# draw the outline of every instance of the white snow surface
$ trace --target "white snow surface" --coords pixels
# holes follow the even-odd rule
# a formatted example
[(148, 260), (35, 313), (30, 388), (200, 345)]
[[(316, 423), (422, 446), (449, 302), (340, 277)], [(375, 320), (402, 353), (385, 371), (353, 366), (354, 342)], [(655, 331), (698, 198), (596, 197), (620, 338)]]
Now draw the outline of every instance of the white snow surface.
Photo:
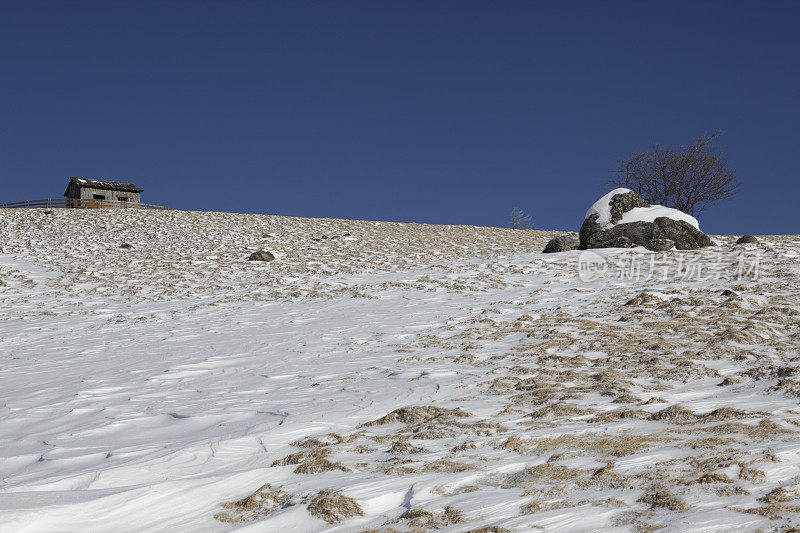
[[(51, 216), (40, 210), (0, 210), (0, 531), (208, 531), (355, 532), (391, 528), (396, 531), (465, 531), (492, 526), (498, 531), (629, 531), (662, 526), (661, 531), (752, 531), (797, 525), (800, 454), (795, 374), (800, 328), (800, 238), (761, 236), (762, 266), (757, 281), (603, 279), (583, 284), (577, 276), (578, 252), (539, 254), (552, 232), (173, 211), (57, 209)], [(357, 502), (363, 513), (332, 524), (310, 513), (309, 501), (323, 489), (336, 489)], [(242, 499), (268, 483), (290, 495), (291, 502), (238, 522), (236, 510), (221, 504)], [(721, 249), (650, 255), (660, 265), (684, 262), (736, 261), (732, 237), (720, 237)], [(439, 414), (371, 424), (398, 408), (442, 408)], [(781, 486), (783, 491), (774, 520), (754, 511), (769, 505), (762, 499)], [(327, 458), (320, 472), (302, 470), (312, 463), (291, 456), (310, 449)], [(268, 263), (246, 261), (251, 250), (271, 250), (278, 259)], [(661, 489), (686, 507), (647, 498)], [(631, 251), (602, 250), (610, 259)], [(737, 291), (733, 298), (719, 295), (723, 287)]]
[(645, 222), (653, 222), (656, 218), (663, 217), (669, 218), (675, 220), (682, 220), (690, 224), (699, 230), (699, 224), (697, 219), (679, 210), (662, 206), (657, 204), (647, 207), (642, 207), (634, 208), (624, 214), (617, 224), (621, 224), (640, 221)]
[(618, 194), (624, 194), (632, 191), (627, 188), (616, 188), (605, 195), (595, 202), (587, 211), (584, 217), (585, 220), (594, 214), (598, 214), (597, 224), (601, 226), (605, 227), (611, 224), (611, 209), (610, 202), (612, 198)]
[(616, 223), (611, 223), (611, 209), (610, 202), (613, 197), (618, 194), (622, 194), (633, 191), (627, 188), (617, 188), (606, 194), (591, 206), (584, 217), (584, 220), (593, 214), (598, 214), (597, 224), (606, 229), (610, 228), (617, 224), (636, 222), (653, 222), (656, 218), (663, 217), (687, 222), (699, 230), (699, 224), (696, 218), (679, 210), (655, 204), (648, 207), (643, 207), (635, 208), (623, 214), (623, 217)]

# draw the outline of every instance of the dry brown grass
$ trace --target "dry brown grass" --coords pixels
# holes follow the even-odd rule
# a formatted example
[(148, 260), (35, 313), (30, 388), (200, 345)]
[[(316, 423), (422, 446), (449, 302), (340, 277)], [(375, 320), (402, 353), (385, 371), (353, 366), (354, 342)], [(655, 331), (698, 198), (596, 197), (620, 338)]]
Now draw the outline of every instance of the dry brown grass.
[(507, 438), (504, 442), (495, 445), (496, 449), (501, 449), (513, 451), (517, 453), (522, 454), (530, 450), (534, 444), (531, 440), (525, 439), (524, 440), (517, 436), (512, 436)]
[(239, 500), (223, 503), (222, 507), (229, 510), (213, 515), (216, 520), (226, 523), (238, 523), (259, 520), (282, 508), (293, 505), (292, 497), (279, 487), (274, 487), (270, 484), (265, 484), (248, 496)]
[(477, 445), (472, 442), (467, 441), (457, 445), (451, 448), (451, 453), (459, 453), (467, 451), (476, 449)]
[(488, 436), (508, 430), (499, 423), (484, 420), (462, 421), (463, 418), (472, 416), (459, 408), (451, 409), (432, 406), (419, 406), (417, 407), (406, 407), (395, 410), (381, 418), (364, 424), (360, 427), (370, 427), (398, 423), (405, 424), (401, 432), (395, 435), (394, 439), (403, 437), (402, 433), (406, 433), (405, 437), (423, 440), (429, 440), (456, 437), (467, 432), (480, 436)]
[(281, 459), (275, 461), (269, 466), (273, 467), (300, 464), (307, 461), (311, 461), (326, 458), (330, 453), (330, 449), (319, 448), (321, 449), (313, 449), (306, 451), (302, 451), (290, 454)]
[(667, 421), (678, 424), (685, 424), (692, 423), (697, 421), (697, 416), (689, 410), (677, 405), (673, 405), (652, 414), (651, 420), (658, 420)]
[(395, 440), (392, 446), (386, 451), (389, 453), (394, 455), (424, 453), (425, 449), (421, 447), (415, 446), (405, 439)]
[(741, 434), (755, 440), (771, 439), (783, 435), (787, 435), (796, 433), (794, 430), (783, 427), (769, 420), (765, 419), (756, 424), (746, 424), (737, 422), (720, 424), (705, 428), (706, 431), (718, 433), (735, 434)]
[(662, 303), (661, 299), (646, 292), (641, 292), (640, 294), (629, 300), (625, 302), (624, 306), (640, 306), (650, 304)]
[(594, 471), (588, 479), (583, 479), (578, 482), (578, 486), (585, 488), (606, 489), (616, 490), (621, 489), (632, 489), (634, 486), (634, 480), (630, 477), (616, 471), (613, 463), (609, 462), (607, 465)]
[(739, 479), (756, 483), (763, 482), (766, 478), (766, 474), (763, 470), (753, 469), (748, 466), (744, 464), (738, 463), (741, 468), (739, 474)]
[(626, 419), (637, 419), (642, 420), (649, 419), (651, 415), (647, 411), (636, 409), (623, 408), (599, 414), (587, 420), (590, 423), (608, 423)]
[(699, 477), (696, 482), (701, 484), (724, 483), (732, 483), (735, 481), (725, 474), (719, 473), (706, 473)]
[(448, 524), (456, 524), (461, 523), (465, 521), (463, 514), (463, 512), (456, 508), (451, 506), (446, 506), (443, 512), (443, 520)]
[(764, 506), (752, 508), (737, 508), (731, 507), (730, 509), (737, 512), (748, 514), (756, 514), (771, 519), (777, 519), (788, 514), (791, 515), (795, 515), (800, 512), (800, 506), (792, 505), (769, 504)]
[(319, 458), (300, 463), (294, 471), (294, 473), (301, 474), (316, 474), (335, 470), (339, 470), (344, 472), (348, 472), (351, 470), (339, 462), (332, 462), (324, 458)]
[(725, 447), (731, 447), (740, 444), (738, 440), (733, 438), (713, 437), (703, 437), (705, 438), (700, 438), (689, 441), (685, 444), (692, 449), (725, 449)]
[(534, 500), (526, 504), (525, 504), (520, 507), (520, 513), (525, 515), (528, 514), (533, 514), (544, 511), (548, 511), (566, 508), (574, 505), (570, 502), (566, 500), (551, 502), (543, 502), (538, 500)]
[(531, 413), (527, 416), (534, 419), (549, 418), (578, 417), (593, 413), (595, 409), (587, 408), (582, 408), (574, 404), (560, 403), (549, 405)]
[(419, 473), (418, 468), (411, 466), (403, 465), (398, 466), (390, 466), (382, 468), (380, 471), (385, 474), (390, 475), (402, 476), (407, 475)]
[(745, 418), (749, 416), (747, 412), (737, 409), (724, 407), (716, 409), (709, 413), (700, 416), (699, 419), (704, 422), (711, 422), (724, 420)]
[(690, 509), (690, 507), (681, 499), (667, 490), (662, 488), (660, 489), (653, 489), (645, 492), (637, 501), (637, 502), (649, 504), (654, 508), (665, 508), (674, 511), (682, 512)]
[(782, 487), (777, 487), (762, 497), (758, 498), (758, 501), (771, 504), (779, 503), (783, 503), (800, 498), (800, 494), (795, 491), (790, 491)]
[(421, 424), (435, 420), (444, 420), (449, 422), (451, 419), (471, 416), (459, 408), (449, 409), (432, 406), (417, 406), (415, 407), (405, 407), (397, 409), (386, 415), (376, 420), (362, 424), (362, 427), (366, 427), (396, 423), (402, 423), (408, 425), (416, 425)]
[(589, 433), (580, 435), (570, 434), (553, 437), (542, 438), (536, 440), (536, 449), (539, 453), (550, 450), (592, 450), (615, 457), (621, 457), (638, 453), (656, 444), (669, 442), (672, 438), (664, 434), (644, 435), (625, 435), (621, 437), (611, 437), (604, 435)]
[(424, 464), (421, 470), (425, 472), (455, 473), (473, 470), (476, 468), (472, 465), (466, 464), (443, 459)]
[(308, 510), (312, 515), (325, 521), (331, 524), (337, 523), (348, 518), (365, 515), (357, 501), (342, 494), (338, 491), (328, 489), (319, 492), (311, 501), (308, 505)]
[(313, 437), (307, 437), (304, 439), (292, 442), (290, 445), (294, 447), (309, 448), (318, 448), (330, 445), (330, 442), (325, 442)]
[(346, 466), (340, 463), (328, 460), (327, 457), (330, 453), (330, 448), (313, 448), (311, 449), (290, 454), (279, 460), (274, 461), (270, 466), (273, 467), (291, 465), (298, 465), (294, 472), (300, 474), (315, 474), (334, 470), (338, 470), (346, 472), (350, 471)]
[(438, 513), (417, 508), (413, 508), (406, 511), (394, 522), (407, 521), (407, 525), (416, 528), (423, 528), (427, 530), (439, 529), (447, 526), (464, 522), (465, 520), (462, 512), (456, 508), (451, 506), (446, 506), (443, 511)]
[(404, 512), (397, 521), (407, 521), (408, 525), (416, 528), (437, 529), (441, 527), (435, 513), (425, 510), (416, 508), (412, 508)]
[(479, 486), (471, 485), (464, 485), (455, 488), (451, 490), (444, 486), (438, 486), (434, 487), (431, 491), (432, 494), (443, 496), (451, 496), (459, 494), (463, 494), (472, 492), (476, 492), (480, 490)]
[(572, 482), (587, 476), (589, 472), (588, 470), (573, 469), (562, 465), (547, 463), (546, 463), (527, 468), (523, 471), (512, 474), (506, 476), (502, 484), (504, 488), (524, 487), (530, 484), (542, 482), (553, 484), (567, 482)]

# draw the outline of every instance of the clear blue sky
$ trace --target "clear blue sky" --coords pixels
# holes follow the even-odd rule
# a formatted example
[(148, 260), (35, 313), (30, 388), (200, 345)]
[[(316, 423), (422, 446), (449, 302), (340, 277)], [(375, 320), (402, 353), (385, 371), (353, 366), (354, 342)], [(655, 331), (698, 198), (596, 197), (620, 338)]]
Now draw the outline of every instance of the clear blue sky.
[(701, 133), (724, 129), (723, 146), (744, 184), (738, 199), (709, 210), (699, 222), (710, 233), (800, 233), (798, 155), (800, 148), (800, 2), (539, 2), (401, 1), (274, 2), (138, 1), (124, 2), (0, 1), (0, 202), (62, 196), (69, 175), (129, 179), (145, 189), (143, 201), (187, 209), (269, 213), (273, 214), (503, 226), (515, 204), (532, 214), (537, 228), (577, 230), (589, 205), (601, 194), (616, 160), (655, 141), (671, 144), (688, 143)]

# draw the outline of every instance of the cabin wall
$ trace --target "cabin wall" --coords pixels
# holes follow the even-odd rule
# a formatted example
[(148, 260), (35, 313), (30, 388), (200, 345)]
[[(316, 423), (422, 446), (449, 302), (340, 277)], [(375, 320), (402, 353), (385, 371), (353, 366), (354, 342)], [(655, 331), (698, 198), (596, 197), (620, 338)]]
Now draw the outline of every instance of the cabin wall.
[(119, 201), (120, 197), (128, 198), (127, 202), (134, 203), (140, 203), (140, 193), (129, 192), (103, 189), (98, 189), (86, 187), (80, 187), (80, 198), (84, 200), (92, 200), (95, 194), (104, 196), (106, 201)]

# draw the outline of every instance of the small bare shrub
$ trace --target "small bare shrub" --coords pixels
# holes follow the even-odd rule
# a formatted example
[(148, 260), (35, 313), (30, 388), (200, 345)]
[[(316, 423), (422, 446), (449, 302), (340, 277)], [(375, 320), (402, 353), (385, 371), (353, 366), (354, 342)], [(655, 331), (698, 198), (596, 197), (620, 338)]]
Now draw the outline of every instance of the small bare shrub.
[(693, 145), (674, 148), (652, 143), (649, 151), (634, 153), (618, 163), (617, 176), (613, 181), (614, 185), (632, 189), (649, 202), (675, 208), (697, 217), (709, 206), (723, 200), (733, 198), (739, 190), (739, 181), (734, 171), (729, 168), (727, 160), (715, 144), (723, 132), (717, 132), (697, 138)]
[(511, 211), (510, 222), (510, 229), (532, 229), (533, 225), (532, 220), (530, 215), (528, 215), (518, 207), (515, 206)]

